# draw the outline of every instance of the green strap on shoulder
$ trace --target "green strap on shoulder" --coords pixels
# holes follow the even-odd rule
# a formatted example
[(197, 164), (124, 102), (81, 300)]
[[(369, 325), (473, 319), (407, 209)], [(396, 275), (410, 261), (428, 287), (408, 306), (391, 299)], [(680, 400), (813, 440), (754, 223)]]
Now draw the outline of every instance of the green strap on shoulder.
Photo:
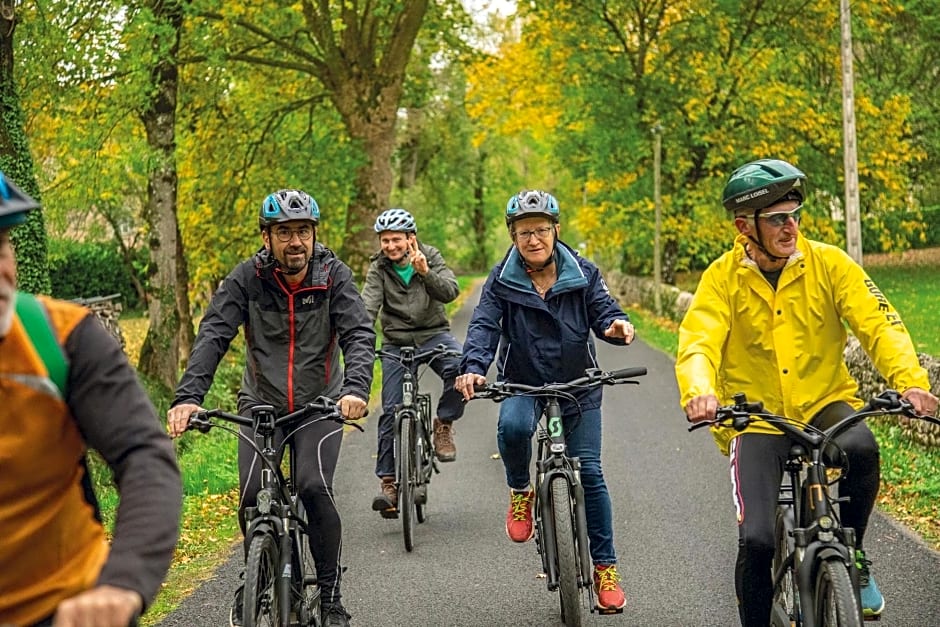
[(63, 399), (65, 398), (68, 373), (68, 365), (62, 348), (59, 344), (45, 310), (41, 303), (31, 294), (19, 291), (16, 296), (16, 312), (36, 350), (45, 365), (50, 379), (57, 387)]

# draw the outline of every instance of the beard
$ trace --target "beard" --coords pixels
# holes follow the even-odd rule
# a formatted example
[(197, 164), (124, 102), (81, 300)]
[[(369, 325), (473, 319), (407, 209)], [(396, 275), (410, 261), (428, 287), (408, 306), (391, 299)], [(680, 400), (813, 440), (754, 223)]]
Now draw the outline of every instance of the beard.
[(3, 294), (6, 306), (0, 313), (0, 338), (6, 337), (11, 328), (15, 312), (16, 295), (15, 290), (12, 290), (7, 293), (5, 289)]

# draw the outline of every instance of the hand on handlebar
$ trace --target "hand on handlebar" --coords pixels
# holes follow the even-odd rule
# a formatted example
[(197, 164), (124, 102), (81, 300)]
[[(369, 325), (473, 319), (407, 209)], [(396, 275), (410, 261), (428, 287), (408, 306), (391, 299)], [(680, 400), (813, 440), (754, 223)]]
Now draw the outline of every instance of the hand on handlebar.
[(358, 420), (364, 417), (367, 412), (367, 402), (351, 394), (347, 394), (337, 401), (337, 406), (344, 418), (348, 420)]
[[(907, 388), (901, 397), (910, 402), (915, 412), (920, 415), (925, 416), (934, 416), (938, 408), (938, 398), (926, 390), (917, 387)], [(902, 424), (907, 424), (910, 419), (906, 417), (901, 417)]]
[(192, 414), (204, 410), (200, 406), (190, 403), (185, 403), (170, 408), (167, 413), (167, 430), (171, 438), (176, 438), (186, 431)]
[(482, 375), (474, 373), (464, 373), (455, 378), (455, 389), (462, 394), (463, 398), (468, 401), (474, 397), (475, 387), (486, 383), (486, 377)]
[(692, 423), (696, 423), (715, 419), (717, 409), (719, 406), (718, 398), (713, 394), (704, 394), (692, 398), (686, 405), (685, 409), (687, 420)]

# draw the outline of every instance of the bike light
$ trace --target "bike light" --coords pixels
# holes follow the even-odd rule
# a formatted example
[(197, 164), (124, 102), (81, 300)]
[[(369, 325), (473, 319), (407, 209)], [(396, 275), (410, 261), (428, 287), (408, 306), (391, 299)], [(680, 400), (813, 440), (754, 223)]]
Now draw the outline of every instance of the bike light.
[(268, 490), (260, 490), (257, 496), (257, 509), (263, 514), (269, 514), (271, 510), (272, 498), (272, 493)]
[(833, 529), (834, 525), (834, 521), (831, 517), (827, 515), (819, 516), (818, 523), (821, 529), (825, 530), (829, 530)]

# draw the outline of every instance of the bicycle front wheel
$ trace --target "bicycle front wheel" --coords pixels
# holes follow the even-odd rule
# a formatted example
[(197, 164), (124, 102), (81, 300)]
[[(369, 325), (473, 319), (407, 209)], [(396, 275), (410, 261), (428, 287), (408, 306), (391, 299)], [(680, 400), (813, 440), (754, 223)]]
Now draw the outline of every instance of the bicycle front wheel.
[(775, 581), (771, 619), (771, 626), (776, 627), (801, 627), (802, 621), (799, 606), (799, 598), (792, 557), (794, 549), (794, 541), (792, 537), (793, 523), (793, 508), (778, 505), (776, 514), (775, 531), (775, 551), (772, 563), (772, 575)]
[(413, 418), (408, 417), (401, 420), (400, 425), (400, 446), (398, 450), (399, 482), (398, 505), (399, 512), (402, 522), (403, 535), (406, 551), (411, 552), (414, 546), (414, 532), (416, 513), (414, 487), (415, 489), (416, 469), (414, 454), (414, 444), (415, 426)]
[[(292, 531), (293, 537), (292, 572), (291, 590), (293, 607), (291, 627), (308, 627), (318, 623), (320, 611), (320, 592), (316, 579), (315, 565), (309, 545), (309, 539), (300, 524), (295, 524)], [(303, 523), (307, 523), (307, 516), (303, 506), (298, 499), (297, 508)]]
[(823, 627), (862, 627), (863, 619), (851, 581), (849, 571), (842, 559), (834, 558), (828, 558), (819, 564), (816, 585), (816, 606), (817, 624)]
[(279, 601), (277, 593), (278, 551), (276, 540), (271, 533), (263, 532), (257, 534), (251, 539), (246, 564), (243, 603), (243, 627), (279, 627)]
[(415, 453), (414, 457), (416, 469), (415, 475), (416, 479), (414, 494), (416, 517), (418, 523), (423, 523), (427, 520), (426, 511), (427, 497), (430, 480), (433, 469), (432, 460), (431, 443), (428, 436), (429, 431), (424, 426), (427, 422), (423, 415), (415, 425)]
[(568, 482), (564, 477), (559, 476), (551, 480), (550, 487), (551, 491), (553, 522), (555, 534), (555, 551), (559, 583), (559, 591), (562, 620), (567, 627), (581, 627), (581, 612), (579, 582), (579, 569), (576, 549), (573, 511)]

